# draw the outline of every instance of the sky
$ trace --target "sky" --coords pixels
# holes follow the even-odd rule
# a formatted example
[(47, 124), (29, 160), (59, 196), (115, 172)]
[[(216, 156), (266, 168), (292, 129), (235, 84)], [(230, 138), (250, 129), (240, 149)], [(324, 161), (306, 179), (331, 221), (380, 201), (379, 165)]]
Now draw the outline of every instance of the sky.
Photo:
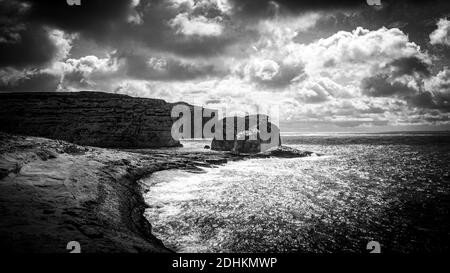
[(80, 6), (69, 6), (65, 0), (0, 0), (0, 92), (79, 91), (101, 91), (141, 97), (158, 98), (171, 102), (182, 101), (215, 109), (227, 109), (227, 113), (251, 113), (275, 108), (283, 132), (368, 132), (418, 130), (450, 130), (450, 1), (433, 0), (429, 1), (381, 0), (381, 6), (374, 0), (327, 1), (311, 0), (302, 1), (228, 0), (127, 0), (120, 1), (82, 0)]

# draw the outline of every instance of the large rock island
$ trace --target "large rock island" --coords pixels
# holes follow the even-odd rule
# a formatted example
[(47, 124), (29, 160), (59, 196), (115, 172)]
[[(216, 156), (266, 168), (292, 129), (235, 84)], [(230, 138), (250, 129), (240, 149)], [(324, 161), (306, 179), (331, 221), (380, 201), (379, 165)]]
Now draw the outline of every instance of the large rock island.
[(271, 148), (281, 147), (281, 142), (280, 129), (273, 123), (269, 122), (269, 117), (266, 115), (259, 114), (255, 115), (249, 115), (242, 117), (235, 116), (233, 117), (226, 117), (219, 121), (216, 134), (211, 143), (211, 149), (219, 151), (230, 151), (236, 153), (249, 153), (254, 154), (264, 152)]

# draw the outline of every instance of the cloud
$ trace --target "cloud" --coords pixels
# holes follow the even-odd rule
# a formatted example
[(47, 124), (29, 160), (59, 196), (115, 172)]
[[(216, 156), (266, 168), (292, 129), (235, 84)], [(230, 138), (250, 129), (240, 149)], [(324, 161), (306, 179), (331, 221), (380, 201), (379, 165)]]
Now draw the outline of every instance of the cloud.
[(423, 60), (414, 55), (410, 57), (404, 57), (396, 59), (386, 65), (390, 70), (391, 77), (396, 77), (405, 75), (409, 75), (420, 74), (426, 77), (430, 76), (431, 72), (430, 71), (430, 64), (428, 64)]
[[(225, 26), (230, 23), (230, 8), (224, 0), (182, 1), (168, 1), (150, 0), (146, 1), (124, 0), (105, 2), (101, 0), (90, 0), (80, 6), (75, 7), (67, 5), (66, 1), (36, 0), (16, 0), (6, 1), (2, 0), (0, 3), (2, 10), (0, 25), (0, 42), (18, 40), (18, 36), (27, 36), (27, 44), (34, 45), (30, 43), (31, 39), (40, 40), (45, 43), (41, 36), (33, 37), (46, 28), (60, 30), (67, 34), (76, 34), (82, 39), (90, 39), (103, 46), (126, 50), (131, 46), (149, 48), (160, 51), (164, 51), (186, 56), (207, 56), (216, 55), (222, 52), (231, 44), (237, 41), (239, 36), (243, 35), (244, 28), (226, 28)], [(2, 20), (11, 17), (6, 22)], [(30, 32), (26, 31), (32, 28)], [(17, 46), (13, 48), (21, 48)]]
[(63, 62), (54, 63), (54, 66), (47, 70), (53, 73), (61, 75), (61, 83), (58, 89), (61, 90), (78, 90), (83, 89), (108, 90), (110, 89), (109, 83), (114, 78), (120, 78), (121, 73), (120, 70), (120, 63), (111, 55), (109, 55), (105, 58), (99, 58), (96, 56), (91, 55), (76, 59), (70, 58)]
[(12, 66), (18, 68), (34, 67), (47, 65), (56, 59), (64, 58), (70, 49), (70, 40), (65, 40), (63, 33), (56, 30), (29, 25), (25, 27), (17, 33), (17, 40), (4, 43), (0, 43), (0, 67)]
[(352, 77), (370, 72), (380, 69), (382, 65), (397, 59), (408, 57), (416, 57), (420, 59), (426, 59), (426, 55), (422, 53), (418, 45), (409, 41), (408, 36), (400, 30), (395, 28), (389, 29), (384, 27), (373, 31), (359, 27), (350, 32), (340, 31), (333, 35), (302, 47), (301, 53), (303, 59), (307, 61), (306, 70), (312, 73), (320, 72), (324, 67), (330, 67), (330, 62), (335, 65), (329, 70), (347, 74)]
[(273, 61), (274, 60), (262, 59), (256, 59), (246, 65), (244, 69), (246, 74), (252, 79), (254, 79), (258, 81), (267, 82), (272, 80), (279, 72), (280, 67), (277, 62)]
[(446, 111), (450, 111), (450, 70), (446, 67), (441, 71), (434, 76), (425, 81), (424, 85), (429, 94), (432, 99), (432, 103), (427, 105), (428, 107), (442, 109)]
[(382, 1), (383, 7), (369, 7), (364, 1), (310, 1), (160, 0), (86, 1), (79, 7), (70, 7), (64, 1), (36, 0), (0, 0), (0, 88), (4, 91), (100, 90), (146, 97), (162, 98), (172, 102), (183, 101), (213, 107), (229, 106), (236, 111), (262, 104), (280, 104), (283, 122), (308, 126), (352, 127), (356, 128), (376, 125), (437, 122), (445, 123), (448, 110), (450, 73), (445, 66), (449, 66), (446, 48), (430, 46), (429, 39), (445, 40), (440, 33), (446, 26), (435, 26), (436, 18), (443, 18), (448, 6), (444, 0), (432, 1), (437, 5), (426, 5), (421, 1)]
[(380, 74), (372, 77), (364, 78), (361, 85), (363, 93), (369, 96), (374, 97), (383, 97), (398, 96), (402, 97), (414, 94), (418, 91), (414, 89), (414, 88), (403, 83), (395, 80), (391, 80), (389, 75), (384, 74)]
[(231, 0), (235, 12), (242, 17), (250, 17), (265, 18), (275, 15), (276, 10), (288, 13), (295, 13), (319, 10), (326, 10), (340, 8), (358, 8), (367, 4), (363, 1), (354, 0), (340, 1), (335, 1), (329, 0), (325, 1), (305, 0), (307, 1), (284, 0), (273, 1), (269, 0), (262, 0), (258, 1), (248, 0)]
[(25, 15), (25, 20), (33, 24), (37, 24), (46, 25), (69, 32), (80, 32), (98, 35), (102, 32), (106, 32), (111, 31), (117, 25), (128, 21), (129, 16), (134, 14), (134, 10), (136, 7), (136, 1), (130, 0), (110, 1), (106, 2), (101, 0), (93, 0), (85, 1), (79, 6), (74, 7), (67, 4), (66, 1), (42, 0), (16, 0), (20, 3), (28, 5), (29, 9)]
[(18, 42), (21, 38), (18, 32), (25, 30), (25, 25), (19, 20), (21, 15), (25, 14), (27, 7), (18, 3), (14, 1), (7, 1), (1, 0), (0, 3), (0, 44), (9, 43), (14, 43)]
[(177, 34), (189, 35), (208, 36), (218, 36), (222, 34), (224, 28), (221, 23), (221, 18), (209, 19), (203, 16), (191, 17), (186, 13), (180, 13), (174, 18), (169, 21), (170, 26), (176, 29)]
[(0, 67), (12, 67), (20, 69), (27, 68), (35, 68), (47, 65), (53, 61), (65, 58), (70, 52), (74, 36), (55, 28), (39, 24), (29, 24), (25, 18), (29, 14), (31, 6), (28, 2), (12, 1), (6, 1), (2, 0), (0, 3)]
[(31, 91), (38, 92), (52, 91), (56, 90), (60, 82), (60, 76), (49, 73), (44, 73), (40, 71), (26, 72), (22, 72), (14, 70), (8, 70), (0, 70), (0, 92), (27, 92)]
[(447, 19), (443, 19), (442, 17), (437, 23), (437, 29), (432, 32), (429, 36), (430, 40), (430, 43), (434, 45), (441, 44), (445, 45), (450, 46), (450, 21)]
[(247, 79), (257, 83), (262, 87), (266, 89), (275, 91), (282, 90), (288, 87), (296, 82), (300, 82), (304, 80), (307, 76), (304, 72), (304, 65), (300, 63), (296, 64), (277, 63), (272, 60), (264, 60), (261, 62), (253, 62), (245, 66), (244, 71)]
[(431, 77), (425, 84), (427, 90), (431, 90), (435, 92), (439, 92), (443, 93), (446, 92), (450, 93), (450, 69), (446, 67), (441, 71), (439, 72), (435, 76)]
[(372, 97), (387, 97), (392, 96), (404, 98), (418, 93), (422, 88), (423, 80), (430, 76), (431, 72), (427, 63), (416, 56), (404, 57), (398, 58), (384, 65), (378, 70), (378, 74), (374, 76), (369, 76), (363, 79), (361, 83), (362, 92), (366, 95)]
[[(393, 95), (402, 90), (408, 90), (414, 86), (404, 88), (399, 90), (394, 89), (404, 86), (402, 82), (412, 79), (419, 81), (421, 77), (426, 77), (430, 75), (429, 66), (431, 61), (429, 56), (421, 51), (419, 46), (409, 41), (408, 36), (398, 29), (381, 28), (371, 31), (360, 27), (350, 32), (340, 31), (335, 34), (308, 44), (296, 43), (294, 39), (295, 35), (279, 35), (283, 37), (291, 37), (277, 39), (278, 35), (273, 35), (278, 42), (273, 42), (264, 37), (264, 41), (257, 43), (258, 51), (255, 55), (268, 56), (272, 59), (251, 59), (246, 62), (246, 74), (256, 82), (268, 83), (284, 78), (283, 85), (278, 85), (288, 88), (295, 98), (305, 103), (320, 103), (335, 98), (349, 98), (362, 95), (377, 96), (386, 96)], [(284, 74), (290, 77), (280, 77)], [(274, 84), (268, 88), (274, 88)], [(361, 83), (363, 88), (360, 90)]]
[[(383, 27), (390, 28), (397, 28), (408, 34), (410, 39), (423, 48), (429, 48), (434, 51), (429, 42), (429, 33), (435, 29), (435, 22), (437, 18), (448, 16), (450, 8), (450, 2), (445, 0), (432, 0), (428, 1), (406, 0), (381, 0), (382, 6), (371, 6), (363, 4), (366, 1), (361, 1), (361, 5), (357, 7), (329, 11), (322, 9), (322, 15), (317, 23), (315, 28), (298, 37), (298, 40), (305, 42), (310, 42), (332, 34), (341, 30), (350, 31), (358, 27), (373, 30)], [(319, 4), (323, 1), (317, 1)]]
[(395, 97), (401, 99), (407, 103), (407, 105), (424, 109), (438, 109), (444, 112), (450, 112), (450, 71), (446, 68), (433, 76), (421, 77), (416, 75), (416, 78), (410, 77), (394, 77), (395, 74), (382, 74), (372, 77), (365, 78), (362, 82), (361, 86), (364, 94), (371, 97)]
[(226, 68), (216, 64), (199, 60), (186, 59), (185, 60), (168, 56), (160, 56), (151, 54), (121, 53), (116, 56), (119, 62), (123, 62), (122, 69), (126, 75), (138, 79), (165, 81), (176, 81), (193, 80), (210, 76), (215, 76), (227, 74)]
[[(218, 77), (227, 73), (226, 68), (207, 62), (188, 60), (183, 60), (167, 56), (147, 54), (143, 52), (125, 53), (127, 52), (113, 52), (104, 58), (100, 58), (96, 56), (87, 56), (77, 59), (70, 58), (63, 62), (57, 62), (50, 69), (46, 69), (52, 73), (62, 75), (61, 89), (90, 89), (101, 90), (102, 87), (106, 90), (129, 90), (131, 86), (138, 86), (140, 91), (144, 90), (142, 81), (172, 82), (194, 80), (199, 78), (212, 77)], [(128, 84), (120, 85), (121, 89), (116, 86), (121, 81), (128, 82)]]

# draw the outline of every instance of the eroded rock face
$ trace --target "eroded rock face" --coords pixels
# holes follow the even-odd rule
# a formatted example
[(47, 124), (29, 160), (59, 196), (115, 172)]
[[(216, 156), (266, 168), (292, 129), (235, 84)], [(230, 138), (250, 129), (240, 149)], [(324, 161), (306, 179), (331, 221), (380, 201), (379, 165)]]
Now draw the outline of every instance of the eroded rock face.
[(162, 100), (142, 98), (136, 98), (124, 95), (98, 92), (43, 92), (41, 93), (0, 93), (0, 131), (19, 134), (65, 140), (76, 144), (103, 147), (128, 148), (144, 148), (180, 146), (179, 141), (173, 139), (171, 135), (171, 127), (174, 121), (170, 115), (173, 104), (169, 104)]
[[(213, 138), (211, 145), (211, 150), (226, 151), (231, 151), (237, 153), (258, 153), (263, 152), (271, 148), (281, 146), (281, 142), (280, 131), (278, 127), (268, 121), (268, 116), (264, 115), (250, 115), (252, 116), (238, 117), (228, 117), (221, 120), (222, 128), (222, 139)], [(233, 135), (232, 139), (227, 138), (227, 126), (233, 127)], [(239, 124), (244, 124), (244, 127), (239, 127)]]
[(273, 147), (255, 156), (264, 158), (267, 157), (288, 158), (308, 157), (311, 156), (321, 156), (321, 154), (315, 153), (310, 151), (300, 150), (291, 147), (285, 146), (280, 146), (276, 147)]

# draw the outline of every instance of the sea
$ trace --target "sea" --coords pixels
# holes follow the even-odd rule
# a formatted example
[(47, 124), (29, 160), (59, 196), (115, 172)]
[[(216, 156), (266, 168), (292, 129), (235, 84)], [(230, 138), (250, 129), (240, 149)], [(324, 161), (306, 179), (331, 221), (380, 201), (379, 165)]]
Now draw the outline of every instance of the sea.
[[(286, 159), (280, 158), (250, 159), (232, 162), (213, 168), (203, 168), (201, 172), (192, 172), (181, 170), (167, 170), (155, 173), (142, 181), (150, 186), (144, 197), (148, 206), (144, 214), (152, 226), (152, 233), (168, 247), (176, 252), (253, 253), (293, 252), (308, 253), (366, 253), (368, 241), (378, 242), (382, 253), (408, 253), (449, 252), (450, 238), (450, 132), (399, 133), (376, 134), (303, 134), (282, 136), (282, 144), (288, 146), (317, 153), (322, 156)], [(183, 142), (185, 150), (201, 150), (210, 142), (206, 140), (193, 140)]]

